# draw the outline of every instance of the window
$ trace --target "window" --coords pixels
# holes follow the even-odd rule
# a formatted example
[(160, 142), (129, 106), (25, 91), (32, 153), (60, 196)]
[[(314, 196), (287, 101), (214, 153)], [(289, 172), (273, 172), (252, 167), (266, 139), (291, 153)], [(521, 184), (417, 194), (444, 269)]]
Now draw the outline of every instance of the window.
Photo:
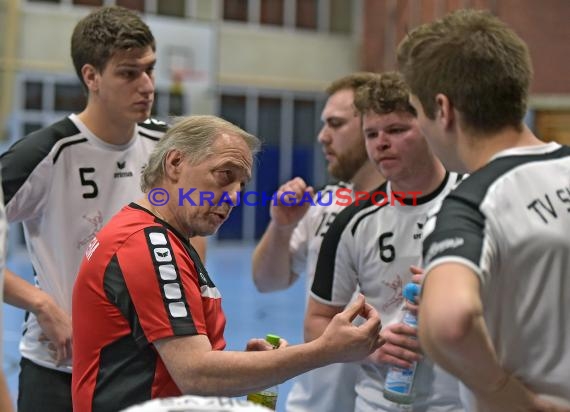
[[(222, 5), (218, 0), (23, 0), (29, 4), (51, 4), (55, 5), (89, 7), (93, 8), (110, 5), (115, 5), (120, 6), (143, 13), (149, 13), (173, 17), (189, 18), (206, 21), (214, 21), (218, 19), (218, 11)], [(230, 20), (247, 21), (248, 11), (248, 0), (231, 0), (229, 1), (224, 1), (224, 19)]]
[[(252, 179), (246, 190), (257, 192), (258, 204), (246, 206), (241, 205), (232, 212), (229, 219), (220, 229), (217, 236), (218, 240), (241, 239), (259, 239), (267, 226), (269, 219), (269, 201), (263, 202), (261, 193), (270, 196), (282, 183), (298, 175), (315, 187), (321, 186), (327, 181), (326, 169), (320, 155), (321, 151), (315, 149), (317, 132), (320, 126), (319, 116), (322, 105), (322, 95), (315, 93), (303, 93), (257, 90), (237, 91), (232, 88), (221, 92), (219, 100), (219, 112), (221, 117), (258, 136), (262, 142), (261, 152), (256, 157)], [(249, 202), (255, 202), (253, 195)]]
[(318, 131), (318, 126), (316, 120), (318, 117), (315, 100), (297, 99), (294, 102), (294, 107), (293, 140), (295, 146), (312, 146), (316, 139)]
[(86, 103), (86, 97), (80, 84), (78, 82), (74, 84), (56, 83), (55, 87), (54, 111), (79, 112), (84, 108)]
[(347, 0), (257, 0), (249, 2), (245, 0), (223, 0), (223, 20), (246, 22), (256, 24), (278, 26), (308, 30), (325, 31), (340, 33), (350, 33), (352, 30), (353, 8), (360, 7), (358, 2)]
[(101, 6), (103, 5), (103, 1), (101, 0), (73, 0), (73, 4), (77, 5), (92, 6)]
[(184, 17), (186, 14), (185, 0), (162, 0), (157, 2), (157, 14), (169, 16), (180, 17)]
[(293, 103), (293, 137), (292, 170), (295, 176), (299, 176), (312, 185), (318, 178), (316, 174), (315, 149), (317, 142), (318, 125), (317, 120), (318, 119), (317, 102), (313, 99), (295, 99)]
[(116, 5), (124, 7), (132, 10), (136, 10), (142, 12), (146, 11), (145, 6), (145, 0), (116, 0)]
[(248, 0), (224, 0), (223, 9), (223, 20), (243, 21), (244, 22), (248, 20)]
[(329, 25), (331, 32), (348, 33), (352, 32), (352, 6), (350, 1), (342, 0), (330, 0), (330, 21)]
[(280, 142), (281, 126), (281, 98), (263, 97), (258, 98), (258, 126), (257, 133), (259, 137), (263, 142), (264, 145), (274, 145), (279, 146)]
[[(28, 0), (28, 2), (33, 3), (69, 4), (70, 3), (78, 6), (99, 7), (105, 5), (113, 4), (142, 12), (146, 11), (145, 2), (153, 2), (150, 0), (116, 0), (110, 2), (106, 0)], [(181, 3), (184, 7), (185, 0), (162, 0), (158, 1), (160, 7), (162, 3), (166, 3), (166, 7), (173, 7), (168, 3)]]
[(296, 27), (306, 29), (317, 29), (317, 0), (297, 0), (296, 15)]
[(261, 0), (261, 6), (260, 21), (262, 24), (282, 26), (284, 23), (284, 5), (283, 0)]
[(24, 84), (24, 90), (25, 100), (24, 109), (29, 110), (41, 110), (43, 106), (43, 84), (38, 81), (26, 81)]
[(245, 129), (246, 117), (246, 100), (245, 96), (241, 95), (236, 96), (225, 94), (221, 96), (221, 106), (220, 115), (225, 119), (231, 122), (244, 129)]

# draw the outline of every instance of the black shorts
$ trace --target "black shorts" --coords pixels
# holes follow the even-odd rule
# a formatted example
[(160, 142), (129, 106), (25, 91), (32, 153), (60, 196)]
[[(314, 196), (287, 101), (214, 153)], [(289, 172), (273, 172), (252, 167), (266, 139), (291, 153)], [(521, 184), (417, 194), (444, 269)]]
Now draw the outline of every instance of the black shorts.
[(71, 374), (40, 366), (25, 358), (22, 358), (20, 364), (20, 370), (17, 402), (18, 412), (72, 412), (71, 387)]

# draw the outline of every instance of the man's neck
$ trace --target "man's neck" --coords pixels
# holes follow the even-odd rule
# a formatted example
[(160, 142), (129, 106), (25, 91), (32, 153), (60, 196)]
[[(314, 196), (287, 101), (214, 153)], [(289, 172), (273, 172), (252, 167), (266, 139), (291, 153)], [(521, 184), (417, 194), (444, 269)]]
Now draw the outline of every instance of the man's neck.
[(114, 117), (110, 117), (99, 109), (93, 106), (88, 106), (85, 110), (78, 115), (79, 118), (92, 133), (100, 139), (107, 143), (115, 145), (120, 145), (127, 144), (132, 138), (136, 124), (131, 121), (121, 121)]
[[(171, 211), (167, 205), (163, 206), (156, 206), (152, 204), (147, 200), (149, 199), (145, 197), (136, 201), (135, 203), (144, 208), (163, 221), (169, 224), (173, 228), (181, 235), (185, 233), (184, 228), (179, 222), (177, 218)], [(192, 236), (188, 236), (188, 240), (189, 238)]]
[(506, 128), (495, 134), (489, 135), (474, 136), (465, 134), (459, 137), (459, 156), (465, 166), (466, 170), (470, 173), (479, 169), (484, 166), (498, 153), (511, 148), (543, 145), (545, 143), (536, 137), (529, 128), (523, 125), (522, 131), (511, 127)]
[(446, 171), (443, 165), (436, 156), (432, 156), (431, 161), (425, 163), (424, 167), (420, 170), (416, 170), (415, 176), (407, 181), (391, 181), (391, 191), (410, 192), (418, 192), (422, 193), (416, 196), (421, 197), (426, 196), (437, 190), (445, 179)]
[(354, 191), (371, 191), (375, 189), (383, 183), (385, 179), (380, 172), (379, 172), (371, 161), (366, 161), (360, 169), (356, 172), (351, 181), (354, 187)]

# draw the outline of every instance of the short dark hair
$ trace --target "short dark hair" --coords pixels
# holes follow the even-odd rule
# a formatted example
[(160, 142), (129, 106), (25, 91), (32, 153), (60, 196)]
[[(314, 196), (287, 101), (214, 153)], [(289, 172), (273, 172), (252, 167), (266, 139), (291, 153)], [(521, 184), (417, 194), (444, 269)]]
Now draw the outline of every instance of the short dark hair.
[(354, 103), (357, 110), (362, 114), (372, 111), (378, 114), (387, 114), (397, 111), (410, 113), (416, 117), (416, 112), (409, 102), (409, 97), (410, 91), (402, 75), (398, 72), (386, 72), (381, 74), (377, 74), (370, 80), (357, 90)]
[(81, 72), (84, 64), (92, 64), (101, 73), (110, 59), (119, 51), (125, 51), (135, 49), (140, 49), (150, 46), (154, 52), (156, 47), (152, 32), (136, 13), (126, 8), (115, 6), (106, 6), (98, 9), (88, 15), (78, 22), (73, 32), (71, 40), (71, 55), (75, 70), (84, 87), (86, 87)]
[(464, 9), (452, 13), (435, 22), (422, 25), (411, 31), (398, 47), (398, 64), (413, 94), (420, 100), (427, 118), (434, 119), (436, 107), (435, 96), (439, 93), (445, 94), (461, 114), (460, 119), (463, 126), (475, 132), (493, 133), (511, 125), (520, 131), (527, 108), (528, 95), (532, 74), (532, 70), (529, 52), (525, 43), (508, 27), (496, 17), (486, 11)]

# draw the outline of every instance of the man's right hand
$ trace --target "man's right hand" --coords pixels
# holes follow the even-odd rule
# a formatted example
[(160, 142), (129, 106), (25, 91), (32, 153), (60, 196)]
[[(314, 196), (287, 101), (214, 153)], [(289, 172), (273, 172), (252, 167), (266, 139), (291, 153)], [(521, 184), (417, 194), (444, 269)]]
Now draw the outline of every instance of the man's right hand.
[[(378, 312), (370, 305), (366, 303), (363, 295), (359, 295), (357, 299), (343, 311), (334, 316), (331, 321), (322, 334), (318, 339), (322, 342), (324, 346), (323, 350), (329, 353), (334, 362), (348, 362), (360, 360), (364, 358), (381, 346), (384, 342), (380, 335), (381, 323)], [(352, 321), (359, 315), (367, 320), (364, 323), (358, 326), (352, 324)]]
[(45, 292), (29, 283), (7, 268), (4, 273), (4, 302), (30, 312), (34, 314), (42, 331), (39, 340), (43, 342), (49, 342), (48, 348), (53, 358), (58, 366), (67, 360), (71, 358), (71, 318), (55, 301), (52, 297)]
[(45, 297), (34, 312), (39, 325), (42, 330), (39, 340), (43, 342), (49, 341), (48, 347), (53, 358), (58, 366), (71, 358), (71, 340), (72, 334), (71, 317), (61, 308), (57, 304), (50, 296), (44, 293)]
[(276, 202), (271, 201), (270, 213), (272, 220), (278, 227), (291, 226), (297, 224), (305, 214), (310, 206), (310, 202), (303, 202), (300, 206), (299, 204), (307, 192), (312, 200), (314, 193), (314, 189), (306, 184), (302, 178), (297, 177), (281, 185), (276, 194)]
[(371, 355), (368, 359), (374, 363), (385, 363), (398, 366), (404, 368), (408, 368), (412, 366), (411, 362), (421, 360), (420, 349), (420, 345), (417, 339), (417, 330), (403, 323), (396, 323), (383, 328), (380, 334), (385, 343)]

